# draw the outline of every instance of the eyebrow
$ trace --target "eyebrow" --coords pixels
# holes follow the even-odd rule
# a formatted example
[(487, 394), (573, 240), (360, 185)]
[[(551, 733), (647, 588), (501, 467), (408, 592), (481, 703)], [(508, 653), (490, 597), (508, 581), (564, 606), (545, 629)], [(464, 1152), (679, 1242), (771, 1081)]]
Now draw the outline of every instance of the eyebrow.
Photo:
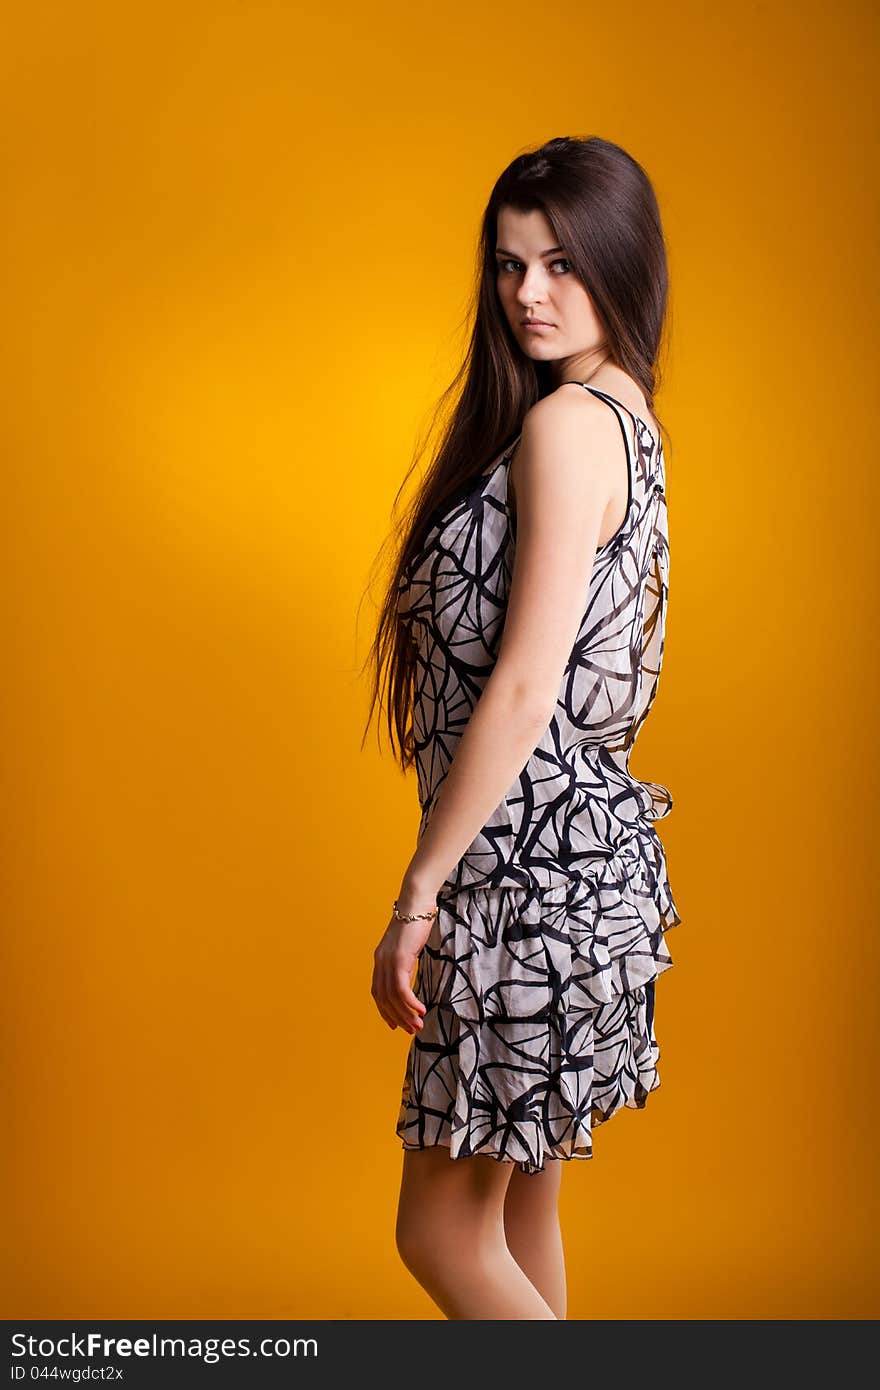
[[(514, 259), (522, 259), (513, 253), (497, 246), (494, 254), (500, 255)], [(564, 248), (560, 246), (554, 246), (540, 253), (540, 257), (544, 258), (550, 255), (563, 250)]]

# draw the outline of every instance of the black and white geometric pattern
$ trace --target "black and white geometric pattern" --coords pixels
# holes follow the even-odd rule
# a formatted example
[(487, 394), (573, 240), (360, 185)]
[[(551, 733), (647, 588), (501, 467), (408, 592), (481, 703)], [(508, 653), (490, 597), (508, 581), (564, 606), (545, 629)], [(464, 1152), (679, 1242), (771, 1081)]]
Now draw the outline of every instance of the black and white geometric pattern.
[[(414, 990), (427, 1006), (423, 1030), (411, 1038), (397, 1127), (404, 1148), (448, 1145), (452, 1159), (482, 1152), (537, 1173), (547, 1158), (592, 1158), (591, 1129), (624, 1107), (641, 1108), (658, 1082), (653, 990), (657, 976), (673, 965), (663, 934), (681, 921), (669, 885), (664, 850), (654, 825), (674, 804), (666, 786), (636, 779), (628, 769), (631, 747), (656, 695), (662, 661), (668, 592), (669, 554), (663, 445), (646, 423), (609, 395), (585, 385), (617, 414), (630, 470), (626, 518), (613, 538), (596, 553), (585, 612), (562, 680), (553, 719), (521, 773), (437, 894), (439, 911), (419, 960)], [(446, 503), (401, 582), (398, 604), (417, 650), (413, 718), (423, 835), (459, 739), (494, 665), (503, 628), (516, 537), (515, 518), (508, 505), (508, 476), (517, 440), (462, 495)]]

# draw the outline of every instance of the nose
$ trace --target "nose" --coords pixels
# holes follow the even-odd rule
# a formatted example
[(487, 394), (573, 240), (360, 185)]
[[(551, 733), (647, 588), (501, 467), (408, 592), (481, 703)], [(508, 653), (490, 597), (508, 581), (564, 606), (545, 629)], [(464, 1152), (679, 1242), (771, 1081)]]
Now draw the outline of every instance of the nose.
[(517, 293), (518, 302), (525, 306), (546, 302), (546, 274), (541, 267), (537, 267), (532, 271), (526, 272)]

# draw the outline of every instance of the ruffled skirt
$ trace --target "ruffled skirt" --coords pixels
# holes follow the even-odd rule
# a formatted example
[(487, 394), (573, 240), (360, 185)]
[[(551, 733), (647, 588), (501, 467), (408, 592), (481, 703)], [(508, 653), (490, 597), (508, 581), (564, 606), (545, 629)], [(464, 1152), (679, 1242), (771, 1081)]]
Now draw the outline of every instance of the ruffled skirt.
[(654, 1032), (654, 981), (673, 964), (663, 934), (681, 921), (670, 891), (662, 846), (655, 833), (634, 836), (593, 872), (542, 888), (464, 888), (438, 894), (438, 913), (418, 962), (414, 990), (427, 1009), (422, 1030), (411, 1038), (396, 1131), (405, 1150), (447, 1145), (452, 1160), (482, 1153), (517, 1165), (526, 1173), (542, 1172), (546, 1159), (592, 1158), (591, 1128), (607, 1120), (622, 1107), (643, 1108), (649, 1093), (659, 1086), (659, 1050)]

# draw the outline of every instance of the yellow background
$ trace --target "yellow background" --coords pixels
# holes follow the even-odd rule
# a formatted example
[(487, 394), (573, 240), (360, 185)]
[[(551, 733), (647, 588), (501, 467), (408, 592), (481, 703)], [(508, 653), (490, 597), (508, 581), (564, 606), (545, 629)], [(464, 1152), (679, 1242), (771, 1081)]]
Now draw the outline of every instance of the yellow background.
[(458, 363), (479, 218), (497, 173), (518, 153), (556, 135), (603, 135), (635, 154), (655, 183), (670, 249), (671, 350), (657, 407), (665, 423), (672, 554), (666, 667), (632, 770), (671, 787), (676, 807), (661, 827), (682, 924), (667, 937), (676, 965), (657, 985), (661, 1089), (595, 1133), (595, 1160), (567, 1168), (561, 1200), (572, 1319), (876, 1318), (877, 936), (873, 887), (876, 485), (876, 15), (869, 4), (648, 5), (547, 9), (519, 3), (308, 7), (268, 1), (20, 6), (3, 17), (5, 614), (4, 736), (5, 990), (5, 1316), (433, 1318), (440, 1315), (401, 1263), (392, 1238), (402, 1152), (394, 1132), (408, 1036), (387, 1030), (369, 994), (372, 954), (416, 840), (417, 792), (371, 735), (361, 753), (372, 605), (358, 606), (418, 431)]

